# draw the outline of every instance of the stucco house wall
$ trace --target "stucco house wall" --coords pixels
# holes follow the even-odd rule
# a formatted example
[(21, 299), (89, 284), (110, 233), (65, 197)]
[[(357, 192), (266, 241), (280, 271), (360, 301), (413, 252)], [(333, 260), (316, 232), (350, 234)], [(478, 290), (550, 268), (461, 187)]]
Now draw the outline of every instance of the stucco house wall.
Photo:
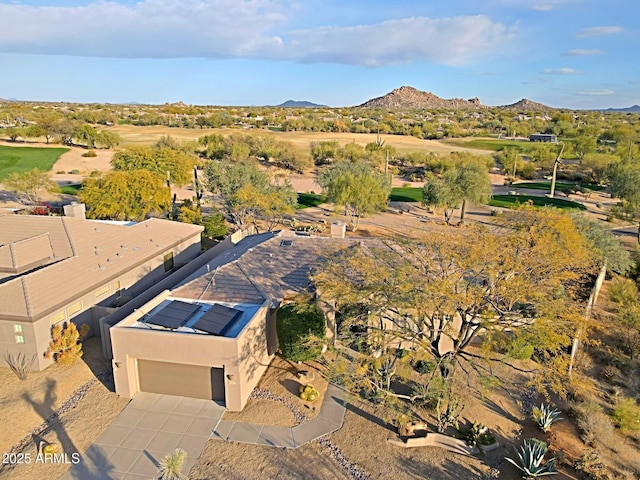
[(114, 377), (116, 393), (129, 399), (141, 390), (138, 372), (138, 360), (146, 360), (207, 367), (224, 368), (225, 404), (230, 411), (240, 411), (246, 403), (251, 392), (269, 364), (271, 357), (268, 352), (265, 330), (266, 318), (269, 312), (269, 302), (265, 302), (258, 310), (236, 338), (230, 338), (204, 334), (154, 330), (133, 327), (142, 317), (169, 296), (170, 292), (166, 291), (110, 329), (112, 345)]

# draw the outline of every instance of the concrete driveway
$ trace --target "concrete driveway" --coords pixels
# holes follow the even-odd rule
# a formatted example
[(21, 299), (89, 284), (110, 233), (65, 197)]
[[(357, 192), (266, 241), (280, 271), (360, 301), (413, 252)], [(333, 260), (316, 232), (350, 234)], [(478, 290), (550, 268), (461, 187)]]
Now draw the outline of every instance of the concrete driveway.
[(176, 448), (183, 448), (187, 453), (187, 459), (181, 471), (186, 475), (198, 458), (225, 410), (224, 406), (213, 401), (141, 392), (137, 395), (86, 452), (82, 456), (80, 462), (72, 467), (62, 479), (67, 480), (75, 479), (86, 480), (100, 479), (117, 480), (124, 479), (128, 480), (157, 478), (159, 461)]

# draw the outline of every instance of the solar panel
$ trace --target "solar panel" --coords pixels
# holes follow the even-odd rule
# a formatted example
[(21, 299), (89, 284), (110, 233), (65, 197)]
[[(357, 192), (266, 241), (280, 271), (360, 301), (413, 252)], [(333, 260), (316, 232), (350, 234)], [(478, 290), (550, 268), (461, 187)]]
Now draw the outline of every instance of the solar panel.
[(226, 329), (230, 326), (241, 316), (243, 312), (238, 310), (221, 305), (215, 304), (195, 323), (194, 328), (215, 335), (223, 335)]
[(184, 324), (186, 320), (192, 316), (201, 306), (179, 301), (171, 301), (169, 304), (156, 313), (148, 317), (145, 321), (146, 323), (172, 329), (178, 328)]

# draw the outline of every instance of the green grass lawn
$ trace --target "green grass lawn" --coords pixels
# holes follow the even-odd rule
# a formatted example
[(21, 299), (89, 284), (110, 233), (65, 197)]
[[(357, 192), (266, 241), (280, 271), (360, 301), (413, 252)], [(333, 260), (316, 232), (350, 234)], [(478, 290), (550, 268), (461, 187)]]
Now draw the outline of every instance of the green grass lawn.
[(563, 209), (575, 209), (586, 210), (585, 206), (579, 203), (568, 200), (536, 196), (522, 195), (494, 195), (489, 203), (490, 206), (494, 206), (508, 208), (512, 208), (518, 205), (521, 205), (529, 201), (536, 207), (551, 206)]
[(67, 148), (48, 148), (26, 147), (13, 147), (0, 145), (0, 182), (14, 172), (21, 173), (37, 168), (42, 171), (49, 171), (60, 156), (70, 150)]
[(76, 184), (72, 185), (65, 185), (60, 187), (60, 193), (70, 195), (77, 195), (82, 186), (81, 184)]
[(452, 139), (454, 140), (447, 140), (446, 143), (462, 147), (481, 150), (499, 151), (506, 147), (514, 147), (521, 153), (526, 153), (535, 148), (536, 143), (524, 141), (493, 139), (476, 139), (468, 141), (458, 140)]
[(422, 198), (422, 189), (414, 187), (396, 187), (392, 189), (389, 200), (396, 202), (421, 202)]
[[(588, 189), (594, 191), (599, 191), (604, 190), (604, 186), (592, 184), (584, 183), (560, 182), (556, 182), (556, 191), (561, 191), (567, 189), (575, 189), (577, 184), (580, 188)], [(512, 183), (512, 187), (517, 188), (521, 188), (537, 190), (545, 190), (550, 191), (551, 186), (551, 182), (522, 182), (513, 184)]]
[(302, 209), (310, 207), (316, 207), (323, 203), (327, 202), (327, 197), (317, 194), (306, 193), (298, 192), (297, 194), (298, 198), (298, 202), (297, 209)]

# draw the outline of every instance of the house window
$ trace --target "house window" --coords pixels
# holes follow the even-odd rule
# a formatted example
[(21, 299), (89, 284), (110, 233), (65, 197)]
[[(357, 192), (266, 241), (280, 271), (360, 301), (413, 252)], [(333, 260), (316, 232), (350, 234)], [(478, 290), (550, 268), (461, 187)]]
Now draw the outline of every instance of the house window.
[(80, 301), (76, 303), (68, 307), (67, 306), (67, 311), (68, 317), (70, 317), (78, 313), (82, 310), (82, 302)]
[(50, 317), (50, 323), (53, 325), (58, 323), (66, 319), (65, 311), (64, 310), (55, 314)]
[(20, 344), (24, 344), (25, 342), (25, 337), (22, 335), (15, 335), (15, 339), (16, 343)]
[(166, 272), (171, 271), (174, 267), (174, 263), (173, 252), (170, 252), (165, 255), (164, 256), (164, 271)]
[(111, 291), (111, 285), (106, 285), (106, 286), (101, 288), (95, 292), (95, 297), (98, 298), (105, 295), (106, 294)]
[(14, 327), (14, 332), (17, 333), (23, 333), (23, 326), (19, 324), (15, 324)]

